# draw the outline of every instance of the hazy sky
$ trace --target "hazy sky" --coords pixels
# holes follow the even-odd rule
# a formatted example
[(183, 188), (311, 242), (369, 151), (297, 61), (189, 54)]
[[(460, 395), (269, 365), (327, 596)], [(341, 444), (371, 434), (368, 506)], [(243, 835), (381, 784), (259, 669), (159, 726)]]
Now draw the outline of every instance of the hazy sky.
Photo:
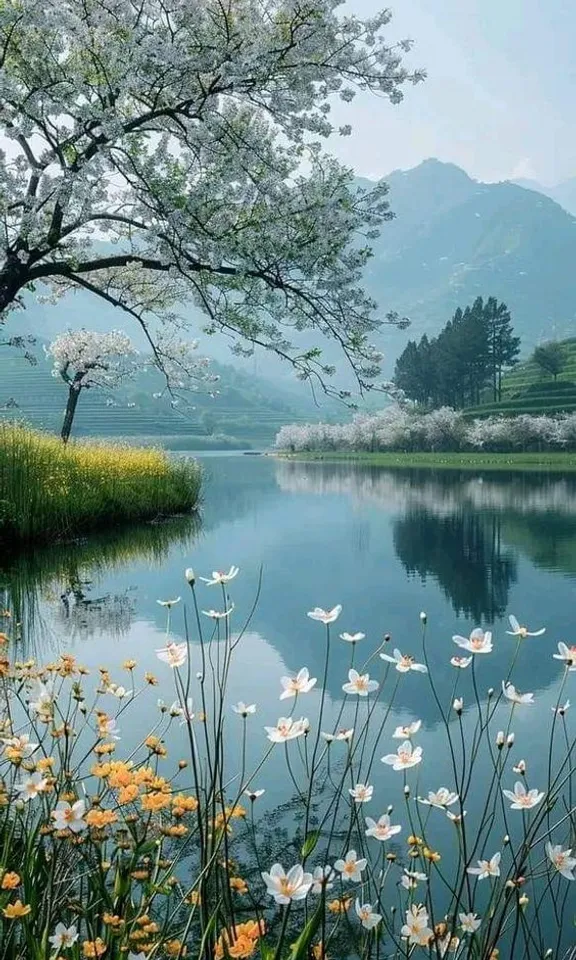
[[(529, 176), (549, 185), (576, 175), (576, 130), (575, 107), (576, 79), (576, 0), (387, 0), (395, 17), (388, 28), (390, 39), (408, 37), (416, 41), (408, 62), (428, 70), (428, 78), (422, 85), (406, 88), (405, 101), (396, 107), (367, 95), (357, 98), (350, 110), (338, 107), (336, 116), (345, 115), (354, 128), (352, 138), (340, 138), (333, 148), (340, 158), (366, 177), (378, 178), (397, 168), (408, 168), (430, 156), (457, 163), (478, 179), (490, 180)], [(371, 14), (383, 6), (375, 0), (348, 0), (348, 7), (359, 15)]]

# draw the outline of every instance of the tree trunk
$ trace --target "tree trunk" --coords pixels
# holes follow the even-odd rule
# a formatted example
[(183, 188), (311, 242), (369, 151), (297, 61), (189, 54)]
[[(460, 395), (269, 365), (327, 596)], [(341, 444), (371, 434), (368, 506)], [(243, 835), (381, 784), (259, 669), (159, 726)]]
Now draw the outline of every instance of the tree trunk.
[(64, 444), (67, 444), (70, 435), (74, 417), (80, 393), (81, 388), (79, 384), (72, 383), (69, 387), (68, 399), (61, 434), (61, 438)]
[(6, 260), (0, 269), (0, 323), (3, 320), (2, 315), (7, 308), (16, 300), (18, 293), (26, 283), (27, 275), (27, 268), (13, 253)]

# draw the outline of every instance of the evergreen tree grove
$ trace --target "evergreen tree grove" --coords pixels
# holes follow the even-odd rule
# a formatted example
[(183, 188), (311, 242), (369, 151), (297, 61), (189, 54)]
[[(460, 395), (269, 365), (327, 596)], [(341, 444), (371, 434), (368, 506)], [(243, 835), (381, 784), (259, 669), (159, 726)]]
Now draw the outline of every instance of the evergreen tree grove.
[(520, 348), (520, 339), (514, 335), (510, 312), (505, 304), (490, 296), (486, 301), (479, 296), (472, 305), (458, 309), (436, 338), (429, 339), (425, 334), (419, 342), (410, 341), (396, 363), (394, 382), (409, 398), (424, 406), (436, 407), (446, 405), (458, 408), (480, 404), (483, 392), (489, 385), (494, 401), (501, 398), (503, 372), (516, 364)]

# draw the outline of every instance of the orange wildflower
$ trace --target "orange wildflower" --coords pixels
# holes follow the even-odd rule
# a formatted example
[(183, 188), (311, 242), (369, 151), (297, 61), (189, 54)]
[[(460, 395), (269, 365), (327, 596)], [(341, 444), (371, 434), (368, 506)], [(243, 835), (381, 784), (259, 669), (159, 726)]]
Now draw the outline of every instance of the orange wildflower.
[(98, 937), (93, 941), (84, 941), (82, 945), (83, 957), (88, 958), (99, 958), (105, 953), (107, 948), (102, 939)]
[(111, 810), (106, 810), (92, 809), (86, 814), (85, 819), (87, 824), (92, 827), (101, 828), (111, 824), (117, 822), (118, 818), (115, 812)]
[(176, 940), (169, 941), (164, 944), (164, 949), (168, 956), (185, 956), (187, 952), (187, 947), (182, 945), (181, 941), (174, 939)]
[(11, 890), (16, 888), (21, 882), (21, 877), (15, 872), (11, 871), (3, 874), (0, 886), (4, 890)]
[(346, 912), (349, 909), (352, 902), (352, 898), (346, 898), (332, 900), (327, 903), (327, 908), (329, 912), (337, 914)]
[(126, 786), (121, 788), (118, 795), (118, 802), (120, 806), (134, 801), (139, 795), (139, 788), (137, 784), (131, 783)]
[(158, 811), (170, 805), (171, 801), (170, 796), (160, 792), (151, 792), (142, 797), (141, 800), (142, 809), (148, 811)]
[(248, 887), (246, 882), (243, 878), (237, 877), (230, 877), (229, 884), (230, 884), (230, 888), (240, 894), (244, 894), (248, 893)]

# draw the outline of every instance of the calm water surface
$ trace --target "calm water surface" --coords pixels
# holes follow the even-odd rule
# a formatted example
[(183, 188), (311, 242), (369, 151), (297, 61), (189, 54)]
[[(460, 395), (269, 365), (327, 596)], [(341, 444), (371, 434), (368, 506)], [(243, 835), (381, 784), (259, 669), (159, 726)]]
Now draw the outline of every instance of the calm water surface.
[[(236, 563), (242, 571), (229, 588), (236, 606), (234, 627), (240, 627), (252, 607), (262, 571), (262, 590), (231, 677), (230, 701), (257, 702), (258, 714), (251, 719), (250, 760), (260, 757), (266, 745), (263, 724), (273, 724), (285, 710), (279, 701), (279, 677), (307, 665), (312, 676), (323, 676), (324, 628), (305, 617), (313, 606), (344, 605), (335, 633), (361, 630), (368, 636), (356, 650), (357, 663), (365, 660), (388, 633), (401, 650), (422, 658), (421, 609), (428, 615), (427, 649), (439, 699), (451, 704), (456, 679), (465, 702), (464, 731), (471, 736), (477, 716), (473, 703), (471, 671), (454, 671), (448, 660), (457, 650), (450, 638), (480, 625), (494, 631), (494, 653), (478, 660), (476, 677), (481, 698), (507, 676), (516, 641), (505, 634), (509, 612), (534, 629), (546, 625), (545, 637), (525, 640), (518, 653), (512, 677), (519, 690), (534, 692), (536, 706), (516, 710), (512, 724), (516, 739), (512, 758), (527, 760), (530, 786), (545, 787), (551, 707), (557, 704), (562, 668), (552, 657), (559, 639), (573, 644), (576, 567), (576, 475), (383, 469), (362, 465), (290, 462), (236, 455), (202, 457), (206, 475), (201, 523), (184, 520), (126, 530), (72, 545), (40, 550), (5, 563), (1, 584), (22, 626), (22, 648), (45, 658), (71, 647), (87, 667), (108, 666), (118, 681), (121, 661), (130, 656), (162, 678), (157, 693), (170, 703), (175, 693), (153, 652), (165, 639), (165, 612), (155, 601), (188, 594), (182, 571), (192, 565), (200, 576)], [(424, 726), (417, 739), (424, 750), (424, 762), (408, 774), (415, 793), (454, 785), (443, 728), (426, 678), (413, 673), (400, 678), (378, 756), (396, 749), (398, 741), (389, 739), (395, 725), (419, 718)], [(334, 638), (328, 680), (329, 705), (323, 729), (331, 729), (343, 700), (342, 687), (350, 664), (350, 645)], [(364, 812), (378, 817), (389, 803), (402, 804), (402, 777), (377, 762), (369, 773), (376, 795)], [(254, 785), (265, 787), (269, 805), (288, 799), (288, 784), (280, 772), (281, 757), (273, 754)], [(438, 814), (434, 844), (449, 859), (454, 827)], [(126, 736), (135, 739), (150, 728), (149, 710), (134, 708)], [(200, 586), (202, 607), (222, 608), (220, 589)], [(297, 709), (314, 717), (319, 697), (314, 691)], [(511, 708), (501, 705), (494, 722), (494, 729), (507, 728)], [(183, 604), (174, 613), (172, 632), (183, 636)], [(576, 701), (576, 673), (568, 675), (565, 695)], [(575, 905), (570, 890), (567, 927), (569, 944)], [(342, 721), (351, 726), (355, 705), (347, 703)], [(235, 717), (231, 713), (230, 744), (235, 749)], [(373, 660), (370, 671), (381, 675), (382, 662)], [(471, 794), (467, 816), (474, 816), (475, 797)], [(556, 842), (567, 842), (565, 831)]]

